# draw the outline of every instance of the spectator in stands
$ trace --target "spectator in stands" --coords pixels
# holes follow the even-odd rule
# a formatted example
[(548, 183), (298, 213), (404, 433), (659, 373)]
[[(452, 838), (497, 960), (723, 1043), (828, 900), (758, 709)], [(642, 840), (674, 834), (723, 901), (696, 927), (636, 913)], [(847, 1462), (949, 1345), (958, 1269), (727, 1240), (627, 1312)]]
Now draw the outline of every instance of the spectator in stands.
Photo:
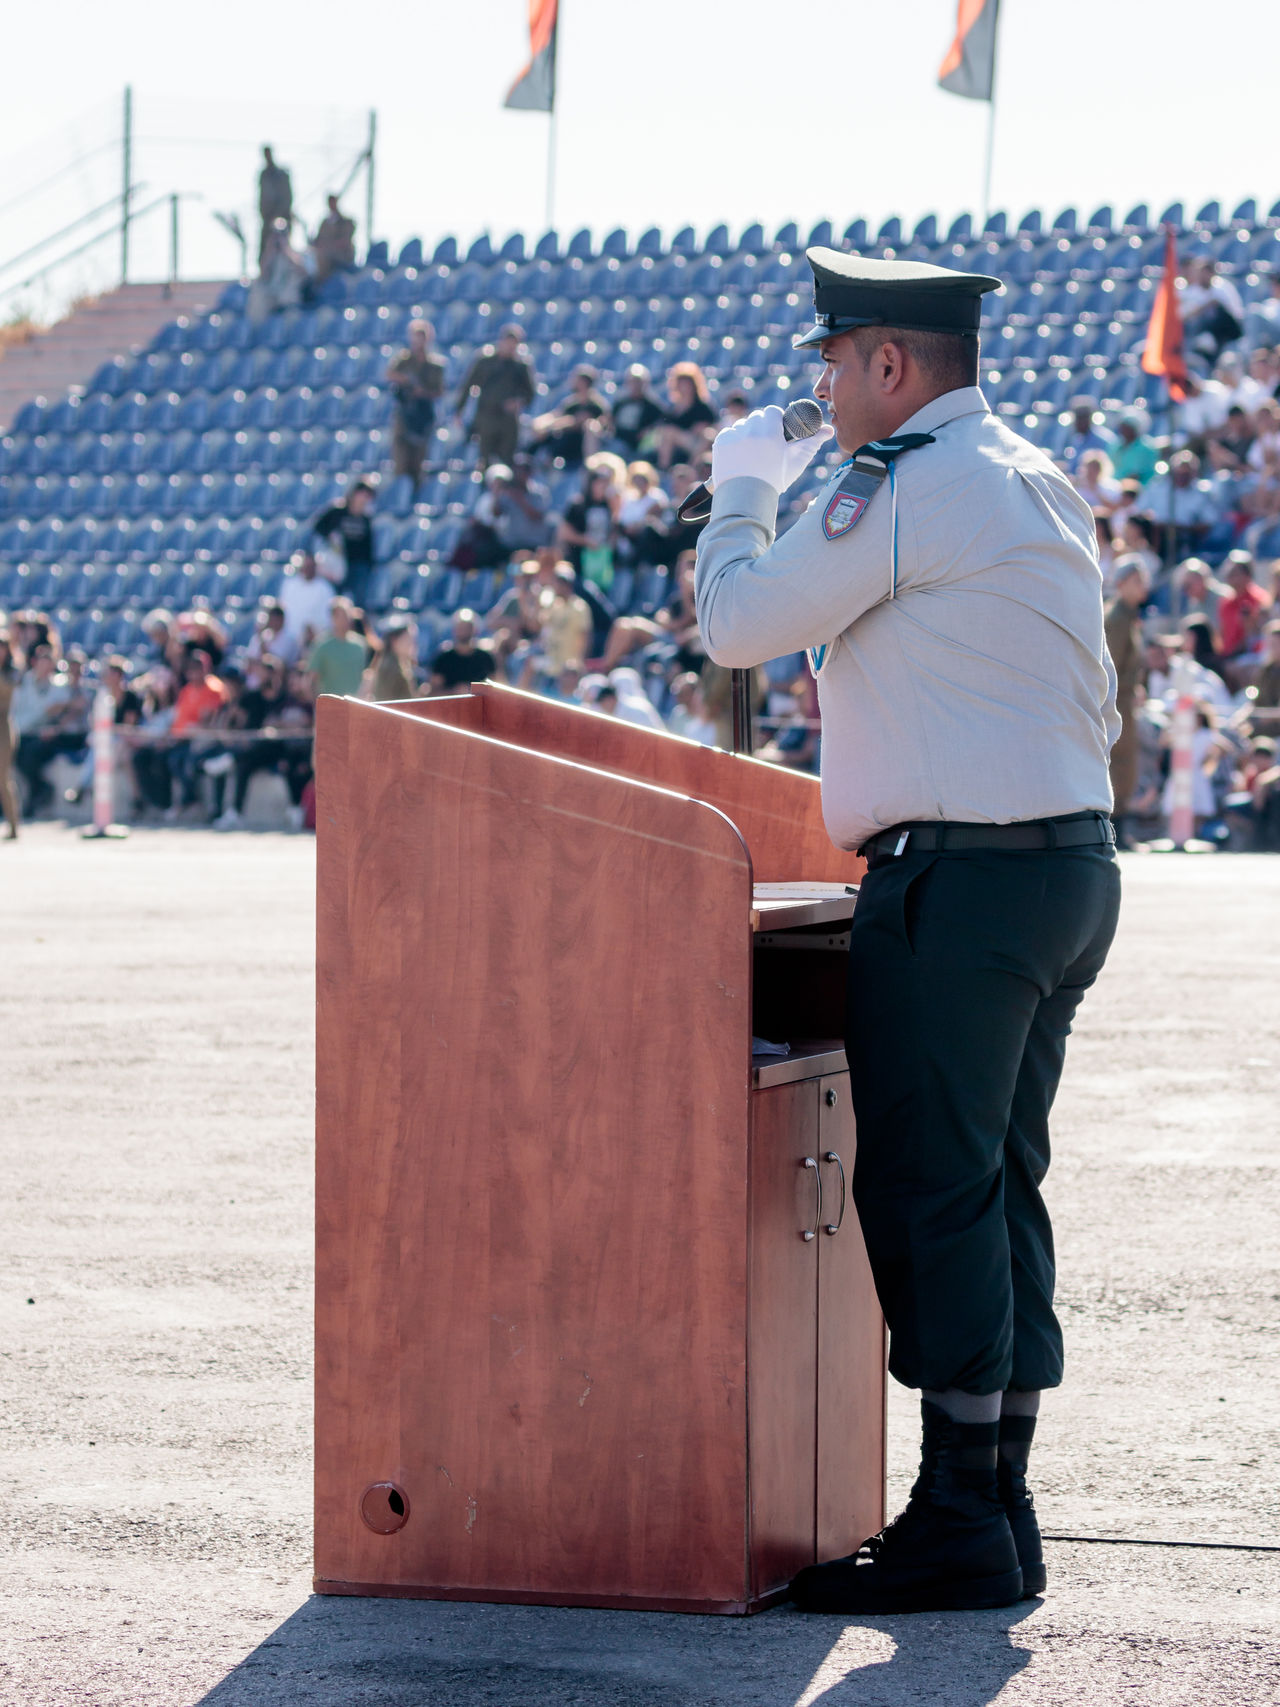
[(532, 422), (533, 445), (550, 459), (568, 468), (578, 468), (597, 447), (601, 438), (609, 436), (609, 410), (596, 387), (597, 373), (589, 364), (574, 369), (568, 395), (555, 407), (537, 418)]
[(12, 703), (19, 679), (19, 670), (8, 629), (0, 628), (0, 808), (6, 823), (6, 839), (16, 839), (19, 832), (19, 803), (17, 787), (13, 775), (13, 761), (17, 737), (11, 715)]
[(1220, 356), (1215, 369), (1215, 376), (1226, 390), (1229, 409), (1237, 407), (1250, 413), (1271, 396), (1270, 389), (1246, 369), (1240, 354), (1233, 350), (1227, 350)]
[(1244, 328), (1244, 306), (1234, 284), (1217, 271), (1217, 262), (1207, 257), (1198, 257), (1184, 264), (1185, 283), (1180, 291), (1180, 309), (1186, 346), (1214, 361), (1222, 349), (1240, 337)]
[(267, 597), (260, 601), (255, 621), (254, 632), (244, 650), (243, 656), (248, 669), (248, 681), (252, 688), (258, 683), (258, 667), (264, 658), (278, 656), (288, 663), (297, 657), (299, 643), (290, 639), (285, 632), (285, 614), (283, 606), (279, 600)]
[(1203, 447), (1206, 437), (1225, 421), (1230, 399), (1226, 387), (1215, 378), (1203, 379), (1192, 370), (1185, 383), (1186, 396), (1178, 408), (1178, 433), (1181, 443)]
[(575, 575), (571, 564), (559, 558), (553, 547), (538, 553), (538, 573), (544, 596), (544, 621), (540, 652), (532, 658), (533, 676), (521, 685), (546, 687), (563, 681), (570, 672), (581, 670), (593, 632), (594, 620), (591, 606), (575, 591)]
[(676, 464), (670, 471), (668, 482), (671, 508), (665, 524), (666, 545), (661, 562), (673, 567), (684, 551), (696, 549), (698, 539), (705, 524), (705, 520), (682, 522), (678, 516), (679, 506), (698, 484), (699, 477), (693, 468), (686, 464)]
[(694, 671), (688, 671), (677, 676), (671, 684), (672, 707), (666, 719), (671, 732), (706, 746), (715, 746), (716, 737), (715, 725), (708, 715), (701, 694), (699, 677)]
[(608, 678), (616, 693), (615, 713), (620, 720), (655, 730), (665, 730), (665, 725), (660, 714), (644, 690), (640, 676), (634, 668), (624, 666), (612, 670)]
[(1136, 562), (1116, 572), (1115, 595), (1105, 610), (1105, 637), (1117, 676), (1116, 709), (1121, 721), (1121, 731), (1110, 753), (1110, 769), (1117, 837), (1120, 845), (1131, 845), (1125, 822), (1137, 786), (1139, 744), (1135, 716), (1137, 693), (1145, 678), (1145, 651), (1140, 613), (1148, 592), (1146, 576)]
[(479, 620), (474, 611), (464, 608), (455, 613), (452, 628), (452, 643), (439, 648), (431, 664), (430, 693), (434, 695), (449, 693), (459, 687), (489, 680), (496, 672), (496, 660), (492, 650), (477, 639)]
[(173, 632), (179, 645), (171, 651), (172, 666), (181, 676), (186, 657), (198, 649), (209, 654), (215, 674), (226, 653), (228, 642), (226, 630), (209, 608), (206, 599), (193, 599), (192, 608), (179, 614), (173, 623)]
[(1246, 459), (1248, 467), (1254, 471), (1274, 479), (1280, 474), (1280, 403), (1268, 397), (1256, 409), (1253, 416), (1254, 437)]
[(636, 461), (629, 465), (617, 515), (617, 541), (620, 557), (625, 562), (644, 566), (655, 565), (661, 561), (666, 543), (664, 521), (669, 502), (662, 489), (656, 470), (648, 462)]
[(699, 672), (705, 661), (694, 601), (696, 551), (683, 552), (678, 562), (672, 590), (667, 602), (650, 618), (640, 615), (620, 616), (612, 626), (598, 669), (607, 674), (634, 651), (664, 641), (670, 643), (673, 661), (678, 670)]
[(620, 504), (610, 471), (603, 468), (587, 469), (581, 494), (566, 507), (560, 526), (559, 543), (563, 554), (577, 570), (581, 580), (607, 594), (613, 580), (617, 514)]
[(1178, 566), (1173, 579), (1173, 593), (1169, 603), (1169, 615), (1180, 626), (1186, 617), (1198, 615), (1205, 618), (1216, 631), (1218, 606), (1222, 598), (1229, 596), (1229, 589), (1214, 578), (1209, 565), (1199, 558), (1188, 558)]
[(519, 452), (495, 496), (494, 509), (494, 524), (504, 552), (509, 554), (519, 550), (535, 550), (549, 542), (552, 530), (548, 517), (550, 493), (546, 485), (534, 475), (530, 456)]
[(1210, 481), (1202, 476), (1200, 458), (1191, 450), (1180, 450), (1172, 457), (1168, 473), (1156, 475), (1142, 491), (1142, 506), (1164, 535), (1173, 536), (1175, 554), (1181, 556), (1194, 552), (1220, 517), (1219, 507)]
[(665, 410), (652, 394), (650, 372), (643, 364), (634, 363), (627, 369), (623, 394), (614, 400), (612, 407), (612, 422), (614, 438), (622, 445), (628, 456), (635, 457), (652, 437), (654, 428), (666, 418)]
[(1240, 470), (1244, 468), (1255, 438), (1250, 415), (1240, 404), (1233, 404), (1229, 407), (1226, 420), (1213, 436), (1210, 451), (1224, 453), (1222, 458), (1210, 457), (1216, 470), (1225, 469)]
[(444, 390), (446, 371), (444, 359), (433, 350), (434, 328), (426, 319), (416, 319), (410, 324), (408, 345), (396, 355), (387, 369), (386, 380), (394, 395), (393, 464), (395, 476), (408, 475), (416, 493), (435, 429), (437, 404)]
[(1122, 495), (1119, 483), (1112, 477), (1110, 460), (1104, 451), (1095, 450), (1084, 453), (1079, 459), (1073, 481), (1076, 491), (1092, 510), (1113, 510), (1118, 504)]
[(259, 275), (250, 286), (245, 311), (248, 318), (253, 324), (261, 324), (276, 312), (301, 305), (307, 281), (306, 269), (302, 258), (290, 244), (288, 223), (280, 218), (273, 223), (266, 236)]
[(212, 660), (207, 652), (196, 650), (187, 657), (183, 685), (178, 692), (170, 731), (173, 743), (168, 753), (172, 795), (166, 818), (172, 822), (192, 803), (199, 764), (208, 752), (208, 743), (200, 740), (200, 735), (223, 705), (226, 695), (222, 682), (212, 671)]
[(374, 547), (372, 515), (376, 494), (374, 483), (364, 476), (352, 481), (343, 500), (331, 506), (317, 518), (312, 532), (340, 552), (346, 569), (341, 589), (355, 605), (363, 607), (366, 602), (369, 583), (374, 567)]
[(1109, 455), (1115, 438), (1101, 423), (1101, 416), (1096, 410), (1096, 400), (1086, 395), (1080, 395), (1071, 399), (1072, 425), (1059, 457), (1069, 474), (1074, 474), (1085, 452), (1101, 451)]
[(317, 231), (312, 243), (314, 279), (318, 286), (336, 273), (352, 270), (356, 264), (354, 237), (355, 221), (342, 213), (336, 195), (330, 194), (327, 198), (327, 212)]
[(504, 592), (485, 617), (483, 625), (490, 639), (495, 656), (510, 676), (520, 669), (529, 653), (539, 647), (542, 638), (547, 605), (551, 597), (540, 582), (537, 558), (529, 557), (520, 564), (515, 584)]
[[(1270, 603), (1266, 595), (1254, 582), (1254, 559), (1247, 550), (1234, 550), (1228, 554), (1224, 577), (1230, 593), (1220, 601), (1217, 614), (1218, 650), (1227, 667), (1240, 660), (1257, 646)], [(1228, 668), (1225, 672), (1229, 681), (1233, 672)]]
[(1254, 520), (1245, 528), (1241, 540), (1242, 545), (1260, 561), (1280, 560), (1280, 481), (1266, 485), (1255, 494), (1253, 501)]
[(169, 768), (170, 733), (174, 716), (174, 676), (163, 663), (137, 679), (137, 690), (143, 699), (143, 712), (132, 747), (132, 765), (139, 799), (143, 806), (160, 811), (166, 810), (172, 805), (172, 786)]
[(495, 346), (486, 346), (474, 360), (461, 385), (454, 412), (461, 423), (464, 410), (474, 395), (475, 403), (468, 436), (476, 441), (479, 464), (483, 470), (496, 461), (510, 467), (517, 448), (522, 413), (536, 398), (536, 382), (532, 365), (522, 350), (524, 334), (520, 325), (504, 325)]
[(312, 648), (307, 663), (312, 679), (313, 696), (325, 694), (353, 697), (359, 694), (369, 655), (367, 641), (353, 628), (354, 608), (349, 600), (340, 595), (331, 599), (329, 610), (329, 629)]
[(376, 660), (366, 673), (366, 690), (368, 698), (380, 703), (410, 699), (418, 696), (417, 626), (407, 619), (395, 618), (384, 627)]
[(143, 619), (142, 628), (147, 643), (143, 655), (144, 664), (148, 668), (158, 665), (170, 665), (170, 648), (174, 640), (174, 618), (169, 611), (158, 608), (148, 613)]
[(723, 399), (718, 425), (721, 430), (745, 418), (751, 413), (751, 404), (745, 393), (740, 390), (732, 390)]
[(293, 213), (293, 200), (291, 178), (288, 170), (276, 163), (270, 146), (263, 146), (263, 164), (258, 181), (258, 205), (261, 224), (259, 259), (261, 263), (266, 253), (269, 234), (278, 221), (283, 221), (287, 232), (292, 223)]
[(327, 626), (333, 599), (333, 588), (319, 575), (315, 555), (304, 548), (294, 553), (289, 570), (281, 580), (279, 603), (283, 616), (282, 636), (288, 652), (280, 654), (290, 663), (308, 654)]
[(664, 472), (680, 461), (696, 455), (705, 446), (709, 430), (717, 425), (718, 416), (711, 402), (706, 378), (697, 363), (685, 361), (674, 364), (667, 376), (669, 404), (656, 434), (656, 464)]
[(1174, 692), (1183, 691), (1178, 681), (1186, 681), (1197, 698), (1208, 700), (1224, 715), (1231, 710), (1232, 697), (1225, 678), (1223, 663), (1210, 625), (1204, 616), (1192, 615), (1182, 619), (1182, 650), (1179, 660), (1179, 669), (1186, 673), (1180, 678), (1176, 670), (1173, 674)]
[(1154, 475), (1160, 456), (1154, 441), (1146, 434), (1147, 418), (1135, 410), (1122, 415), (1116, 425), (1116, 441), (1110, 451), (1113, 474), (1118, 481), (1136, 480), (1140, 486), (1146, 484)]
[(52, 790), (44, 775), (45, 766), (65, 748), (65, 736), (61, 729), (61, 713), (70, 697), (70, 688), (65, 673), (58, 672), (56, 659), (47, 643), (37, 643), (28, 654), (28, 669), (14, 688), (9, 714), (17, 736), (17, 767), (26, 784), (28, 816), (35, 816), (52, 798)]
[(449, 559), (450, 566), (465, 571), (490, 569), (504, 562), (509, 554), (501, 533), (503, 497), (512, 482), (512, 470), (502, 463), (491, 463), (485, 471), (482, 491), (464, 524)]
[(1269, 281), (1269, 293), (1265, 299), (1247, 306), (1245, 318), (1247, 344), (1252, 348), (1271, 349), (1280, 339), (1280, 272), (1272, 272)]
[(290, 794), (290, 822), (293, 829), (301, 826), (301, 795), (310, 775), (311, 718), (307, 707), (292, 696), (284, 664), (277, 658), (264, 658), (260, 686), (245, 691), (240, 700), (239, 727), (257, 734), (257, 739), (238, 747), (235, 754), (235, 791), (233, 805), (216, 820), (214, 828), (227, 831), (241, 826), (249, 783), (254, 775), (266, 769), (284, 775)]

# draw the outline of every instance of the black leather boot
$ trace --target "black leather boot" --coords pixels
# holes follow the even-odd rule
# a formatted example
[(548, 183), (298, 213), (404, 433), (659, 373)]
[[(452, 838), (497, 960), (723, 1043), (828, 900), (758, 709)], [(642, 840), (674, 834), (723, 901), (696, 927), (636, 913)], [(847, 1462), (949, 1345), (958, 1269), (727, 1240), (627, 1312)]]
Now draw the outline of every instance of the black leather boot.
[(998, 1424), (959, 1424), (937, 1405), (922, 1401), (923, 1441), (921, 1470), (904, 1511), (853, 1555), (802, 1570), (791, 1584), (791, 1598), (802, 1611), (869, 1614), (999, 1607), (1015, 1603), (1023, 1596), (1023, 1580), (1013, 1536), (999, 1496), (997, 1481)]
[(999, 1493), (1013, 1536), (1023, 1577), (1024, 1599), (1044, 1593), (1047, 1581), (1040, 1534), (1032, 1497), (1026, 1488), (1026, 1473), (1030, 1448), (1036, 1425), (1035, 1416), (1003, 1415), (1000, 1420), (997, 1469)]

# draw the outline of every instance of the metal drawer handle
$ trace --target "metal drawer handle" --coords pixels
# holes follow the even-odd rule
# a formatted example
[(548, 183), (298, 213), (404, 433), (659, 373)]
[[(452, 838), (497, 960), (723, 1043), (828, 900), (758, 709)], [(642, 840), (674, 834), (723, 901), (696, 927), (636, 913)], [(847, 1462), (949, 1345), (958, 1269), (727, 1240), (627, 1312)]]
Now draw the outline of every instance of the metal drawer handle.
[(802, 1229), (801, 1236), (807, 1243), (815, 1238), (818, 1226), (821, 1222), (823, 1195), (821, 1172), (817, 1159), (807, 1155), (801, 1162), (802, 1168), (814, 1170), (816, 1185), (816, 1203), (813, 1229)]
[(847, 1202), (847, 1188), (845, 1171), (840, 1156), (833, 1150), (828, 1150), (822, 1159), (828, 1163), (833, 1163), (839, 1168), (840, 1184), (840, 1206), (837, 1221), (833, 1224), (827, 1224), (824, 1229), (826, 1234), (833, 1236), (837, 1234), (843, 1223)]

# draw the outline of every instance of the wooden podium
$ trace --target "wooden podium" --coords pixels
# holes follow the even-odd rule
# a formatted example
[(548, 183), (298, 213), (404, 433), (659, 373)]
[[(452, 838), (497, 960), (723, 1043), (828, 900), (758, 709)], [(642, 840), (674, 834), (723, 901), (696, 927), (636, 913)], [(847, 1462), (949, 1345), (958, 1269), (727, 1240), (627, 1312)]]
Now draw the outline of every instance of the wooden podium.
[[(855, 1134), (842, 1046), (845, 940), (861, 863), (828, 843), (815, 779), (488, 684), (456, 697), (382, 705), (324, 697), (318, 707), (317, 1283), (315, 1588), (321, 1592), (740, 1613), (769, 1604), (801, 1565), (849, 1551), (883, 1523), (884, 1331), (847, 1185)], [(793, 1045), (784, 1058), (752, 1057), (752, 1034)]]

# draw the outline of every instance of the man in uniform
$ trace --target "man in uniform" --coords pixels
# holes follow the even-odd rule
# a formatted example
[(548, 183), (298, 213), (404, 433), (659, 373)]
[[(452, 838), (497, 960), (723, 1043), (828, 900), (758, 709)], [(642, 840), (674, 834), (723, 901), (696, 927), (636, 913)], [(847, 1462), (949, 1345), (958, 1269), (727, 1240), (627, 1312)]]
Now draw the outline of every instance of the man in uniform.
[(444, 390), (446, 371), (444, 359), (432, 349), (434, 330), (430, 322), (416, 318), (410, 325), (408, 346), (397, 354), (388, 367), (386, 378), (395, 398), (392, 452), (395, 476), (409, 475), (416, 493), (435, 427), (436, 405)]
[(847, 1045), (858, 1136), (853, 1192), (891, 1339), (890, 1372), (923, 1393), (923, 1464), (905, 1512), (854, 1555), (802, 1570), (791, 1590), (802, 1609), (866, 1614), (1009, 1604), (1044, 1587), (1044, 1565), (1024, 1476), (1040, 1393), (1062, 1379), (1051, 1229), (1039, 1189), (1049, 1161), (1047, 1124), (1073, 1013), (1104, 962), (1119, 908), (1107, 756), (1118, 730), (1092, 515), (1061, 472), (990, 413), (977, 381), (981, 295), (1000, 281), (916, 264), (872, 260), (811, 248), (817, 324), (797, 342), (816, 349), (825, 365), (816, 388), (848, 460), (785, 536), (774, 538), (778, 500), (831, 431), (788, 443), (779, 409), (763, 409), (720, 433), (713, 448), (713, 509), (698, 546), (697, 612), (707, 656), (737, 668), (809, 648), (821, 702), (823, 811), (832, 840), (869, 860), (851, 929)]
[(460, 421), (469, 398), (475, 393), (475, 409), (470, 431), (477, 444), (479, 464), (482, 471), (496, 461), (510, 467), (517, 448), (521, 412), (531, 404), (536, 394), (536, 383), (531, 363), (519, 353), (524, 333), (518, 325), (504, 325), (495, 346), (486, 347), (474, 361), (459, 390), (455, 413)]
[(268, 237), (274, 227), (276, 219), (286, 221), (286, 236), (293, 217), (291, 177), (287, 169), (276, 163), (270, 146), (264, 146), (262, 151), (264, 164), (258, 178), (258, 200), (261, 228), (259, 259), (260, 267), (266, 256)]

